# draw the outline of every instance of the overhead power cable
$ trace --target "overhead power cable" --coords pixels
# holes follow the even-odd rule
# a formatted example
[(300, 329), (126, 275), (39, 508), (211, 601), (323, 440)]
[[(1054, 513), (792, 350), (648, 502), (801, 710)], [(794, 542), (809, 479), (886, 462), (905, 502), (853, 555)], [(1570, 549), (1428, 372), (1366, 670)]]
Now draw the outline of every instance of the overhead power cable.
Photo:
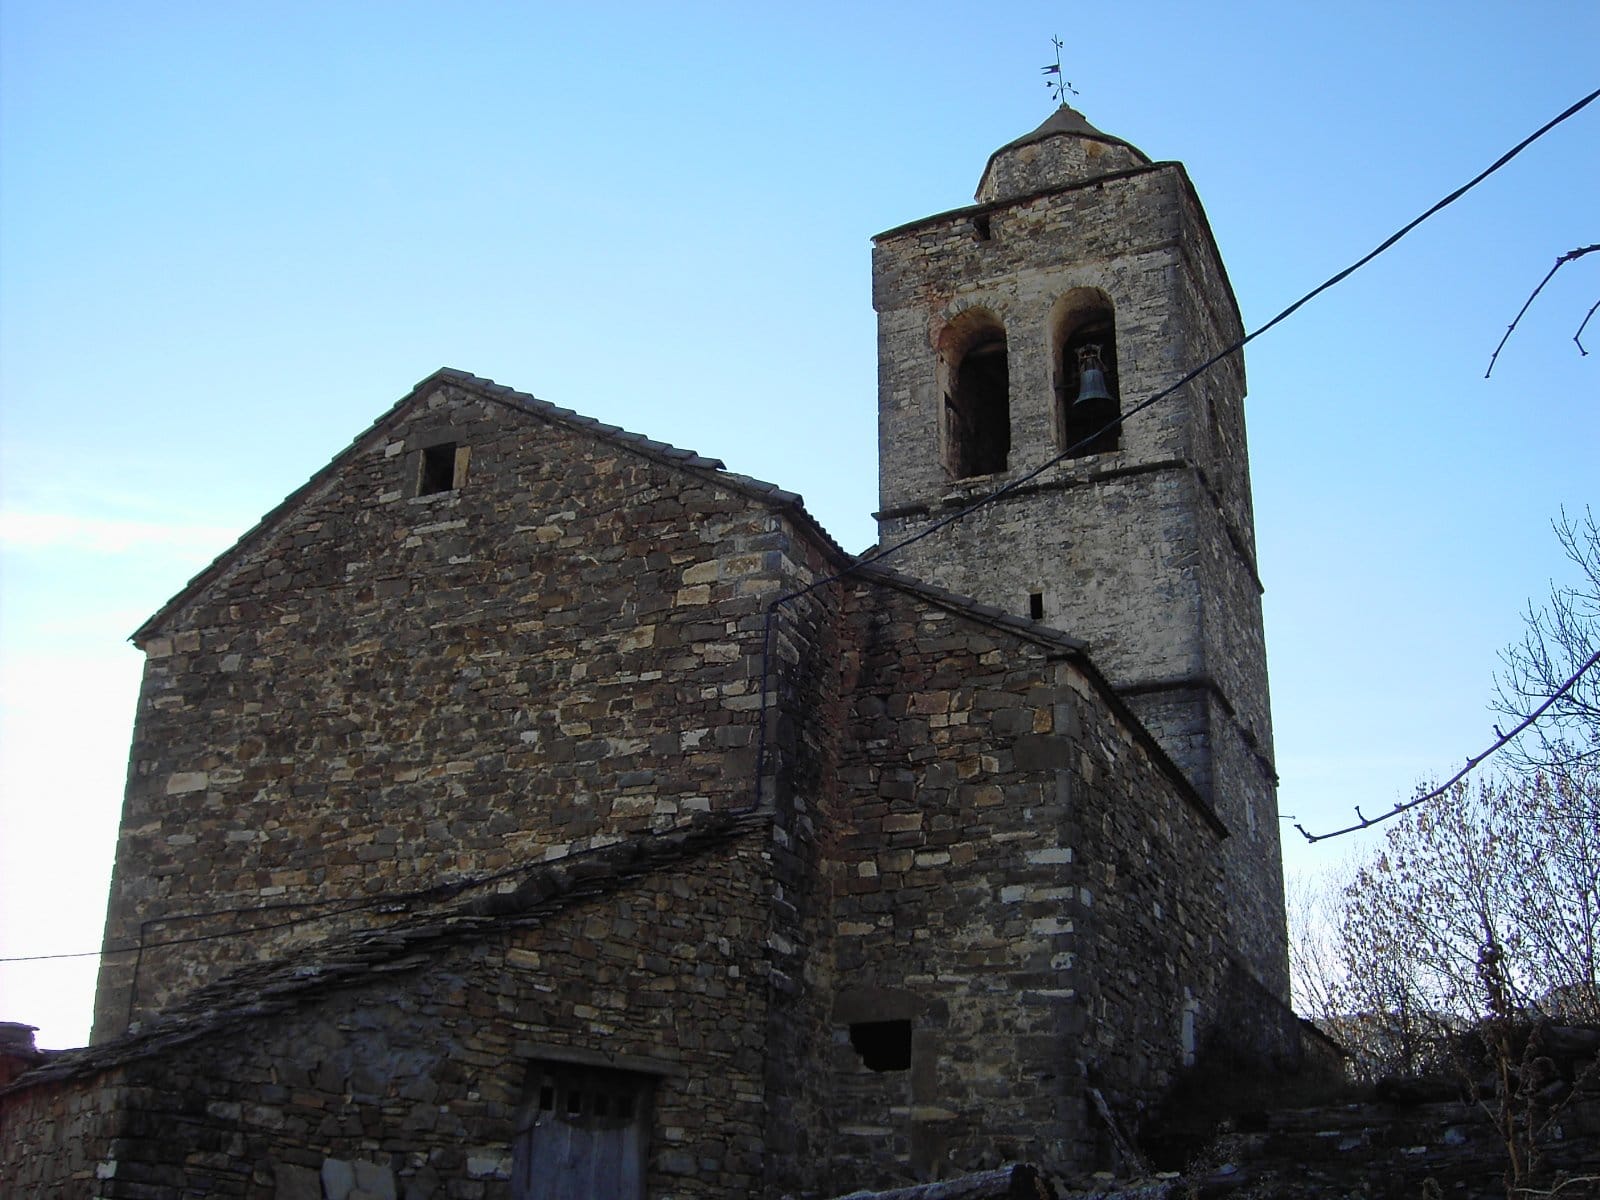
[[(376, 910), (385, 915), (405, 911), (418, 901), (445, 901), (463, 892), (482, 887), (540, 868), (559, 868), (590, 855), (603, 852), (609, 846), (594, 846), (530, 863), (522, 863), (480, 875), (469, 876), (410, 891), (360, 899), (293, 902), (248, 906), (238, 906), (152, 918), (141, 922), (138, 942), (110, 949), (64, 953), (0, 957), (0, 963), (31, 962), (138, 954), (146, 950), (238, 937), (260, 931), (287, 928), (355, 913)], [(252, 925), (248, 928), (146, 941), (144, 932), (147, 926), (308, 908), (317, 910), (304, 915)]]
[(1572, 689), (1585, 674), (1600, 662), (1599, 650), (1557, 689), (1510, 730), (1503, 732), (1496, 726), (1497, 740), (1477, 755), (1468, 758), (1462, 769), (1442, 784), (1408, 801), (1398, 802), (1388, 811), (1378, 816), (1369, 818), (1363, 815), (1359, 806), (1354, 808), (1358, 821), (1346, 827), (1315, 835), (1297, 821), (1295, 827), (1309, 843), (1313, 843), (1370, 828), (1413, 809), (1444, 794), (1490, 757), (1535, 723), (1543, 714)]
[[(1265, 323), (1196, 366), (1172, 384), (1133, 406), (1037, 467), (889, 547), (862, 557), (839, 571), (774, 599), (767, 607), (764, 621), (761, 682), (763, 701), (769, 686), (772, 628), (775, 614), (781, 607), (817, 589), (843, 579), (864, 566), (874, 564), (997, 501), (1075, 455), (1104, 434), (1120, 427), (1130, 418), (1165, 399), (1282, 322), (1318, 296), (1337, 285), (1395, 245), (1410, 232), (1453, 203), (1508, 164), (1526, 148), (1600, 98), (1600, 89), (1596, 89), (1514, 145), (1486, 168), (1386, 238), (1373, 249), (1300, 297)], [(764, 701), (758, 737), (758, 748), (753, 794), (758, 804), (767, 746), (767, 707)]]
[[(1192, 369), (1174, 383), (1130, 408), (1039, 466), (891, 546), (857, 559), (840, 571), (776, 598), (767, 606), (763, 630), (761, 693), (764, 699), (770, 682), (770, 662), (773, 619), (779, 608), (818, 589), (845, 578), (863, 566), (874, 564), (1013, 492), (1141, 412), (1168, 397), (1281, 322), (1392, 247), (1406, 235), (1494, 174), (1529, 146), (1600, 98), (1598, 88), (1519, 142), (1488, 167), (1396, 231), (1375, 248), (1305, 294), (1262, 325)], [(370, 902), (355, 902), (329, 912), (322, 912), (254, 928), (278, 928), (306, 923), (385, 904), (402, 903), (444, 890), (458, 890), (488, 882), (513, 872), (504, 871), (473, 880)], [(1472, 760), (1452, 783), (1530, 725), (1597, 660), (1593, 658), (1561, 690), (1528, 716), (1514, 731)], [(137, 953), (140, 946), (112, 950), (0, 957), (0, 963), (32, 962), (94, 957), (104, 954)], [(762, 705), (752, 809), (758, 805), (767, 744), (767, 705)], [(149, 948), (239, 936), (237, 932), (199, 935), (147, 944)], [(159, 920), (167, 922), (244, 912), (266, 911), (267, 905), (208, 913), (181, 914)], [(1450, 786), (1436, 790), (1365, 824), (1373, 824), (1430, 799)], [(1302, 828), (1300, 832), (1313, 842), (1345, 831), (1312, 836)]]

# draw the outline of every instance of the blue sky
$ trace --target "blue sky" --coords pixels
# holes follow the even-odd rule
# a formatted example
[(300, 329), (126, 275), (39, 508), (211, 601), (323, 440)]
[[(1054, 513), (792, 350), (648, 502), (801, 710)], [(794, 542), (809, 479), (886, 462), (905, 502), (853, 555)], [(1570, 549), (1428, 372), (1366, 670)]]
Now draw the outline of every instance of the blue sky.
[[(770, 4), (230, 3), (0, 3), (0, 957), (97, 947), (141, 658), (124, 640), (139, 622), (421, 377), (449, 364), (705, 454), (795, 490), (848, 549), (874, 540), (875, 328), (868, 287), (870, 234), (968, 202), (988, 154), (1050, 113), (1040, 68), (1057, 33), (1085, 115), (1158, 159), (1183, 159), (1197, 185), (1251, 328), (1351, 260), (1599, 84), (1600, 7), (1587, 3), (1118, 4)], [(1565, 570), (1548, 521), (1595, 499), (1600, 353), (1583, 359), (1569, 338), (1600, 290), (1600, 254), (1566, 268), (1546, 290), (1486, 382), (1484, 365), (1509, 320), (1557, 255), (1600, 238), (1600, 104), (1594, 105), (1380, 260), (1252, 347), (1248, 412), (1283, 810), (1323, 825), (1389, 804), (1486, 744), (1496, 651), (1519, 634), (1521, 609)], [(0, 1018), (39, 1024), (42, 1045), (70, 1045), (86, 1037), (94, 960), (0, 965)], [(1292, 867), (1316, 870), (1350, 852), (1344, 843), (1307, 850), (1286, 830)]]

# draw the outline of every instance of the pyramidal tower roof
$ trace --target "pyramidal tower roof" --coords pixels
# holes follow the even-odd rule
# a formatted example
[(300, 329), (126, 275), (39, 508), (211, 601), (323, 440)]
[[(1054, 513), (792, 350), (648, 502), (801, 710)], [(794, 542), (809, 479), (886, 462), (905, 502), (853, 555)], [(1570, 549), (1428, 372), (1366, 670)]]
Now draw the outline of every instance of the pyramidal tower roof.
[(1150, 164), (1150, 159), (1134, 145), (1096, 129), (1081, 113), (1063, 103), (1034, 131), (1001, 147), (991, 155), (979, 183), (975, 198), (983, 204), (1086, 181), (1105, 174)]

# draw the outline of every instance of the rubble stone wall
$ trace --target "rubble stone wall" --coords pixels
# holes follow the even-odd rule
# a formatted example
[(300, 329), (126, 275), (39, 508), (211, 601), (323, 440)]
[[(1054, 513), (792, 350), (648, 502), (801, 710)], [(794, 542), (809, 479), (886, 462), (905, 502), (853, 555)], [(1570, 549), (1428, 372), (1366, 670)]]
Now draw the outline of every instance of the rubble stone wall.
[[(398, 426), (373, 434), (255, 543), (144, 637), (147, 658), (109, 912), (95, 1038), (100, 1041), (230, 966), (380, 919), (373, 907), (446, 881), (752, 801), (759, 734), (762, 603), (792, 584), (802, 552), (785, 517), (712, 481), (460, 388), (441, 385)], [(458, 489), (416, 496), (417, 455), (444, 439), (466, 452), (466, 477)]]
[[(722, 851), (573, 904), (533, 928), (515, 928), (373, 966), (366, 978), (331, 991), (286, 986), (267, 1000), (271, 1018), (237, 1020), (109, 1070), (0, 1097), (6, 1132), (0, 1177), (27, 1183), (15, 1195), (123, 1198), (200, 1194), (271, 1200), (322, 1200), (344, 1184), (371, 1196), (505, 1200), (512, 1194), (516, 1131), (531, 1118), (530, 1070), (551, 1061), (610, 1066), (651, 1080), (647, 1193), (662, 1200), (763, 1195), (767, 970), (767, 830), (761, 826)], [(112, 1139), (93, 1125), (114, 1112), (119, 1123)]]
[(102, 1195), (115, 1171), (115, 1147), (127, 1120), (121, 1107), (132, 1095), (119, 1071), (110, 1070), (90, 1078), (42, 1086), (0, 1096), (0, 1194), (44, 1200), (75, 1200), (79, 1197)]
[[(1243, 358), (1236, 354), (1122, 426), (1119, 448), (1065, 461), (890, 558), (896, 568), (1022, 616), (1039, 606), (1045, 623), (1084, 640), (1100, 669), (1145, 713), (1168, 754), (1215, 805), (1235, 836), (1226, 852), (1234, 908), (1232, 945), (1266, 986), (1287, 1001), (1273, 749), (1243, 411)], [(886, 546), (900, 542), (1050, 461), (1061, 450), (1060, 307), (1081, 289), (1101, 293), (1112, 306), (1123, 412), (1161, 391), (1242, 336), (1237, 307), (1201, 207), (1180, 165), (1161, 162), (971, 210), (942, 214), (880, 235), (874, 249), (874, 301), (880, 319), (880, 541)], [(975, 478), (953, 479), (943, 444), (947, 377), (945, 329), (977, 309), (1005, 329), (1011, 446), (1005, 470)]]
[(832, 1104), (826, 1049), (832, 1033), (827, 1008), (817, 997), (831, 995), (834, 975), (831, 896), (823, 865), (832, 814), (836, 811), (843, 749), (850, 715), (840, 661), (853, 633), (839, 614), (844, 584), (834, 584), (780, 606), (773, 614), (776, 676), (783, 694), (772, 738), (794, 762), (794, 770), (779, 773), (774, 819), (770, 997), (767, 1032), (767, 1168), (770, 1185), (789, 1196), (816, 1196), (821, 1185), (818, 1166), (827, 1156), (826, 1132), (814, 1117)]
[[(1187, 995), (1209, 996), (1225, 942), (1217, 830), (1124, 720), (1107, 711), (1104, 687), (1045, 647), (887, 586), (856, 588), (849, 611), (859, 641), (845, 648), (843, 670), (853, 696), (853, 728), (838, 807), (824, 824), (835, 971), (816, 1001), (829, 1005), (831, 1079), (825, 1106), (812, 1115), (813, 1140), (828, 1147), (831, 1184), (886, 1187), (1021, 1160), (1084, 1165), (1102, 1154), (1102, 1133), (1084, 1108), (1086, 1081), (1107, 1079), (1124, 1096), (1152, 1100), (1184, 1060), (1179, 1037)], [(903, 1069), (874, 1070), (852, 1038), (854, 1026), (909, 1021), (912, 1053)], [(1091, 987), (1084, 963), (1107, 964), (1137, 944), (1137, 979)], [(1099, 1022), (1125, 1016), (1135, 1033), (1127, 1047)], [(1114, 866), (1137, 855), (1151, 867), (1136, 879)], [(1151, 913), (1163, 903), (1170, 923)]]

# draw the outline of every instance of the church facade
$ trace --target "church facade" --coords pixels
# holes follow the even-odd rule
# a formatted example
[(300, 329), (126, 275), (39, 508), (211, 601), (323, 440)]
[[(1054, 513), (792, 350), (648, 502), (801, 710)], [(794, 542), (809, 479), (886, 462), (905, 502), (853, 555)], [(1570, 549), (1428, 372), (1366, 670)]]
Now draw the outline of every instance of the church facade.
[(1071, 1172), (1113, 1163), (1111, 1120), (1134, 1132), (1185, 1072), (1292, 1059), (1267, 692), (1237, 357), (1120, 426), (1117, 415), (1238, 335), (1238, 311), (1182, 166), (1156, 163), (1065, 109), (990, 160), (976, 204), (879, 235), (873, 256), (880, 339), (881, 546), (928, 535), (881, 559), (845, 555), (791, 492), (456, 370), (430, 375), (136, 633), (146, 656), (91, 1044), (29, 1072), (0, 1095), (4, 1177), (40, 1195), (321, 1197), (821, 1197), (948, 1178), (1022, 1161)]

